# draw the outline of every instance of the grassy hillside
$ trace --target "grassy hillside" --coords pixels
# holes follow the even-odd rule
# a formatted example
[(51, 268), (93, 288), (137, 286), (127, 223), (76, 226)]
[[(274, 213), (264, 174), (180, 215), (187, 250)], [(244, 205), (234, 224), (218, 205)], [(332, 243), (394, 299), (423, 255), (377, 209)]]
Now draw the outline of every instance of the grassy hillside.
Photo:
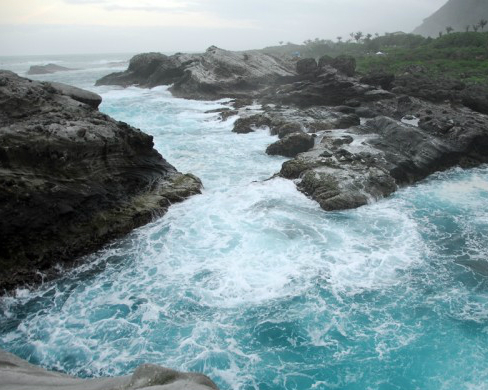
[[(434, 77), (447, 77), (475, 83), (488, 83), (488, 32), (461, 32), (445, 34), (435, 39), (412, 34), (388, 34), (379, 37), (361, 40), (357, 42), (308, 41), (305, 45), (298, 45), (290, 44), (263, 49), (269, 53), (293, 56), (298, 51), (302, 58), (313, 57), (317, 59), (324, 55), (335, 57), (344, 54), (356, 57), (358, 72), (364, 74), (379, 71), (401, 74), (405, 68), (411, 65), (422, 65)], [(384, 55), (377, 55), (378, 51)]]

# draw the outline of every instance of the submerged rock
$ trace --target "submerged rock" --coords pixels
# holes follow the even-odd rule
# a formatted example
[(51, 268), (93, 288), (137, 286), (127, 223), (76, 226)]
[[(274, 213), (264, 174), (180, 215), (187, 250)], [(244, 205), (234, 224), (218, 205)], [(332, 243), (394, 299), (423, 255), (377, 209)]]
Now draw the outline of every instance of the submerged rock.
[(0, 390), (14, 390), (18, 389), (29, 390), (45, 390), (49, 389), (70, 390), (82, 389), (87, 390), (115, 390), (119, 389), (130, 390), (142, 389), (175, 390), (218, 390), (217, 385), (205, 375), (197, 373), (185, 373), (151, 364), (145, 364), (138, 367), (132, 375), (112, 378), (80, 379), (56, 372), (45, 370), (0, 349)]
[(105, 243), (122, 235), (164, 213), (170, 205), (200, 191), (201, 183), (196, 177), (179, 173), (154, 149), (152, 137), (122, 122), (118, 122), (95, 109), (101, 101), (100, 96), (70, 86), (32, 81), (6, 71), (0, 72), (0, 290), (9, 290), (24, 284), (32, 285), (57, 275), (56, 264), (71, 265), (77, 257), (97, 250)]
[(54, 64), (49, 64), (45, 65), (35, 65), (31, 66), (27, 73), (29, 75), (35, 75), (50, 74), (62, 71), (66, 71), (77, 70), (75, 69), (69, 68), (61, 66)]

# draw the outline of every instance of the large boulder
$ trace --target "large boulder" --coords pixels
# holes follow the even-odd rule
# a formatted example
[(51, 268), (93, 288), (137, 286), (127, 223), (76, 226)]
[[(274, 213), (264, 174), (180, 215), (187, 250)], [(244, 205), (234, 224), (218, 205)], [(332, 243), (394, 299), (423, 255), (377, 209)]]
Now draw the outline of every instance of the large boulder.
[(114, 390), (118, 389), (131, 390), (141, 389), (167, 390), (218, 390), (217, 385), (209, 378), (203, 374), (182, 372), (151, 364), (144, 364), (136, 368), (132, 375), (109, 378), (83, 379), (77, 378), (53, 371), (48, 371), (33, 365), (14, 355), (0, 349), (0, 389), (5, 390), (21, 389), (26, 390), (49, 390), (53, 389), (66, 390), (75, 390), (79, 389), (90, 390)]
[(331, 57), (327, 55), (323, 55), (319, 60), (318, 65), (321, 68), (328, 66), (332, 67), (336, 69), (346, 76), (350, 77), (354, 76), (356, 67), (356, 61), (354, 57), (347, 55), (341, 55), (335, 58)]
[(65, 85), (38, 82), (19, 77), (12, 72), (0, 71), (0, 248), (0, 290), (9, 290), (23, 284), (34, 284), (41, 281), (41, 272), (47, 278), (57, 276), (57, 264), (70, 265), (80, 256), (98, 249), (110, 240), (122, 235), (164, 213), (170, 205), (200, 191), (201, 183), (195, 176), (181, 174), (154, 149), (152, 137), (122, 122), (118, 122), (95, 109), (101, 99), (98, 95)]
[(314, 139), (311, 135), (303, 133), (294, 133), (286, 136), (282, 139), (268, 146), (265, 152), (270, 155), (279, 155), (287, 157), (295, 157), (300, 153), (305, 152), (313, 148), (314, 144)]
[(271, 120), (266, 116), (259, 114), (254, 115), (237, 119), (235, 123), (232, 131), (236, 133), (242, 134), (246, 134), (252, 132), (254, 132), (258, 128), (262, 128), (271, 126)]
[(307, 58), (303, 59), (300, 59), (296, 64), (296, 70), (299, 75), (303, 75), (310, 74), (316, 71), (318, 67), (317, 64), (316, 60), (313, 58)]

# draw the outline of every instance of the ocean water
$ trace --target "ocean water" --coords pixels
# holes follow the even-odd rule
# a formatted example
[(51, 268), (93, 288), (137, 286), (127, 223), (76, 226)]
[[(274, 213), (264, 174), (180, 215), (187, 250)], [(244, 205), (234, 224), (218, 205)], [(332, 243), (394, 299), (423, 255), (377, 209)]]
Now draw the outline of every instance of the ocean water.
[[(435, 175), (380, 202), (353, 210), (333, 213), (322, 211), (317, 204), (298, 192), (291, 181), (269, 178), (280, 169), (283, 158), (266, 156), (264, 150), (275, 138), (262, 131), (240, 136), (231, 132), (234, 117), (223, 123), (204, 111), (227, 105), (227, 101), (201, 102), (173, 98), (164, 86), (148, 90), (136, 88), (93, 87), (95, 79), (115, 70), (124, 69), (129, 55), (112, 57), (58, 57), (58, 64), (81, 69), (37, 78), (67, 82), (95, 91), (103, 96), (102, 111), (154, 135), (156, 148), (181, 171), (197, 174), (204, 182), (204, 193), (172, 207), (164, 217), (140, 228), (89, 257), (85, 265), (66, 274), (62, 279), (46, 284), (34, 291), (19, 290), (16, 297), (4, 297), (0, 302), (0, 347), (42, 366), (84, 377), (126, 374), (145, 361), (183, 370), (200, 371), (210, 376), (222, 390), (391, 389), (488, 389), (488, 167), (455, 169)], [(1, 67), (25, 73), (30, 58), (0, 58)], [(37, 58), (38, 63), (53, 62), (46, 58)]]

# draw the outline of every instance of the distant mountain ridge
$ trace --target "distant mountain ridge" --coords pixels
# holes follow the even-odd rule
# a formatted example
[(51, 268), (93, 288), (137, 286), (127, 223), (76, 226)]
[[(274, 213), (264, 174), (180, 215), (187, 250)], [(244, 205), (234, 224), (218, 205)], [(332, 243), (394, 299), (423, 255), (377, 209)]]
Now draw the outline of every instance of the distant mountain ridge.
[(482, 18), (488, 20), (488, 0), (449, 0), (446, 4), (433, 14), (424, 20), (422, 24), (413, 31), (413, 33), (433, 37), (438, 35), (440, 31), (445, 32), (446, 27), (451, 26), (456, 31), (464, 31), (469, 24), (471, 31), (473, 24), (477, 25)]

